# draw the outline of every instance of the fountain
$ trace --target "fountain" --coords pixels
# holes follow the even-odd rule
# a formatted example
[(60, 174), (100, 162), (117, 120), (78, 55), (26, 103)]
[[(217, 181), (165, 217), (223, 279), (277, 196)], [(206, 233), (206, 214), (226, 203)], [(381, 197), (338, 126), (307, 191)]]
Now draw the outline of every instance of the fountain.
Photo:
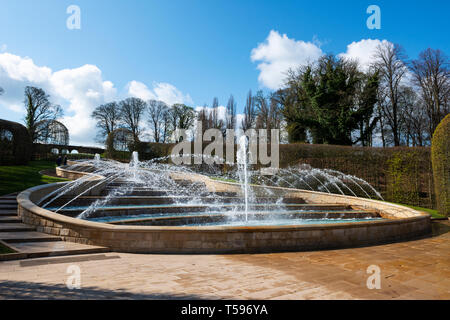
[(239, 148), (237, 154), (237, 161), (239, 173), (239, 176), (243, 191), (244, 195), (245, 209), (245, 221), (248, 221), (248, 173), (247, 162), (248, 164), (247, 149), (248, 141), (246, 136), (242, 135), (239, 139)]
[(69, 232), (69, 236), (63, 236), (68, 240), (109, 246), (114, 250), (130, 252), (251, 252), (314, 249), (348, 246), (407, 238), (425, 234), (429, 231), (429, 216), (407, 208), (383, 202), (380, 194), (364, 180), (332, 170), (321, 170), (304, 165), (279, 170), (274, 176), (263, 175), (248, 163), (249, 154), (246, 135), (238, 138), (237, 162), (231, 170), (224, 171), (220, 166), (205, 164), (194, 166), (176, 166), (169, 164), (170, 156), (141, 162), (137, 152), (133, 152), (129, 163), (122, 163), (111, 160), (100, 160), (99, 156), (59, 169), (62, 175), (77, 172), (81, 177), (70, 182), (36, 187), (25, 191), (18, 197), (24, 222), (39, 224), (44, 220), (42, 230), (47, 230), (47, 225), (60, 226), (50, 228), (54, 233)]
[(99, 165), (101, 159), (99, 154), (97, 152), (94, 156), (95, 164), (98, 165)]

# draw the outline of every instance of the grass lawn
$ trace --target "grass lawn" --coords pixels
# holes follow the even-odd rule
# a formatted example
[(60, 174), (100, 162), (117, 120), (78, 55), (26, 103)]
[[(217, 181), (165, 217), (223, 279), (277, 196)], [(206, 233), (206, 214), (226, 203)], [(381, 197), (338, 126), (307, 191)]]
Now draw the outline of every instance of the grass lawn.
[(211, 177), (212, 180), (214, 180), (226, 182), (239, 183), (239, 181), (237, 180), (227, 178), (215, 177)]
[(0, 195), (3, 195), (24, 190), (31, 187), (38, 185), (63, 181), (68, 181), (64, 179), (52, 177), (39, 174), (39, 171), (56, 167), (55, 163), (51, 161), (40, 160), (38, 161), (30, 161), (28, 165), (12, 166), (0, 166)]
[(430, 214), (433, 218), (444, 218), (446, 217), (440, 214), (439, 214), (437, 210), (426, 208), (420, 207), (404, 204), (397, 203), (397, 204), (412, 208), (412, 209), (425, 212)]

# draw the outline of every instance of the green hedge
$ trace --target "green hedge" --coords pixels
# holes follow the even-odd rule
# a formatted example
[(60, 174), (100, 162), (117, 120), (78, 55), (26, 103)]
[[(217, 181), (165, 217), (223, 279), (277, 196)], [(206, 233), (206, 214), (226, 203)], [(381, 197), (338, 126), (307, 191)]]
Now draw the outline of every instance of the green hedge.
[(443, 119), (434, 132), (432, 140), (432, 161), (436, 195), (437, 201), (437, 208), (440, 214), (447, 216), (450, 216), (450, 114)]
[(407, 204), (429, 208), (434, 208), (434, 194), (431, 164), (431, 149), (427, 147), (394, 147), (390, 148), (372, 147), (359, 147), (324, 145), (297, 144), (280, 145), (280, 167), (305, 163), (320, 169), (331, 169), (340, 171), (346, 174), (354, 175), (365, 180), (381, 193), (387, 201)]

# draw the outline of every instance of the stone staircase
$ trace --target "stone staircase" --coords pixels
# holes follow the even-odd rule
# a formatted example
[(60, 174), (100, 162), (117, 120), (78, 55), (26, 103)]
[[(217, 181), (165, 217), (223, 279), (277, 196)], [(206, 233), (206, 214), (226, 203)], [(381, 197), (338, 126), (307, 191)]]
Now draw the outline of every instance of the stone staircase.
[(16, 202), (17, 193), (0, 197), (0, 240), (5, 245), (11, 248), (15, 253), (0, 255), (0, 261), (5, 260), (10, 260), (31, 258), (55, 256), (77, 255), (81, 254), (100, 253), (110, 251), (105, 247), (80, 244), (62, 241), (60, 237), (37, 232), (35, 227), (23, 224), (17, 213), (17, 200)]

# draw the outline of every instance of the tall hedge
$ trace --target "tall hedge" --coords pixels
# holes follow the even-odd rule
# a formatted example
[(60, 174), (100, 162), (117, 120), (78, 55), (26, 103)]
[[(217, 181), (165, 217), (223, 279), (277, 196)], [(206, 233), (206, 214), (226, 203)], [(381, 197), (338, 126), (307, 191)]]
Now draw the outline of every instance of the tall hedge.
[(436, 129), (432, 138), (432, 163), (437, 206), (439, 213), (449, 217), (450, 213), (450, 114), (448, 114), (441, 122)]
[[(0, 119), (0, 165), (20, 165), (27, 164), (31, 157), (32, 146), (32, 142), (27, 130), (24, 126), (18, 123), (6, 120)], [(12, 134), (12, 137), (7, 137)]]
[(391, 201), (399, 203), (418, 205), (420, 204), (419, 193), (420, 195), (419, 177), (421, 172), (420, 167), (420, 154), (415, 150), (413, 149), (410, 151), (395, 152), (390, 159), (387, 160), (388, 165), (386, 190), (387, 192), (386, 197)]

